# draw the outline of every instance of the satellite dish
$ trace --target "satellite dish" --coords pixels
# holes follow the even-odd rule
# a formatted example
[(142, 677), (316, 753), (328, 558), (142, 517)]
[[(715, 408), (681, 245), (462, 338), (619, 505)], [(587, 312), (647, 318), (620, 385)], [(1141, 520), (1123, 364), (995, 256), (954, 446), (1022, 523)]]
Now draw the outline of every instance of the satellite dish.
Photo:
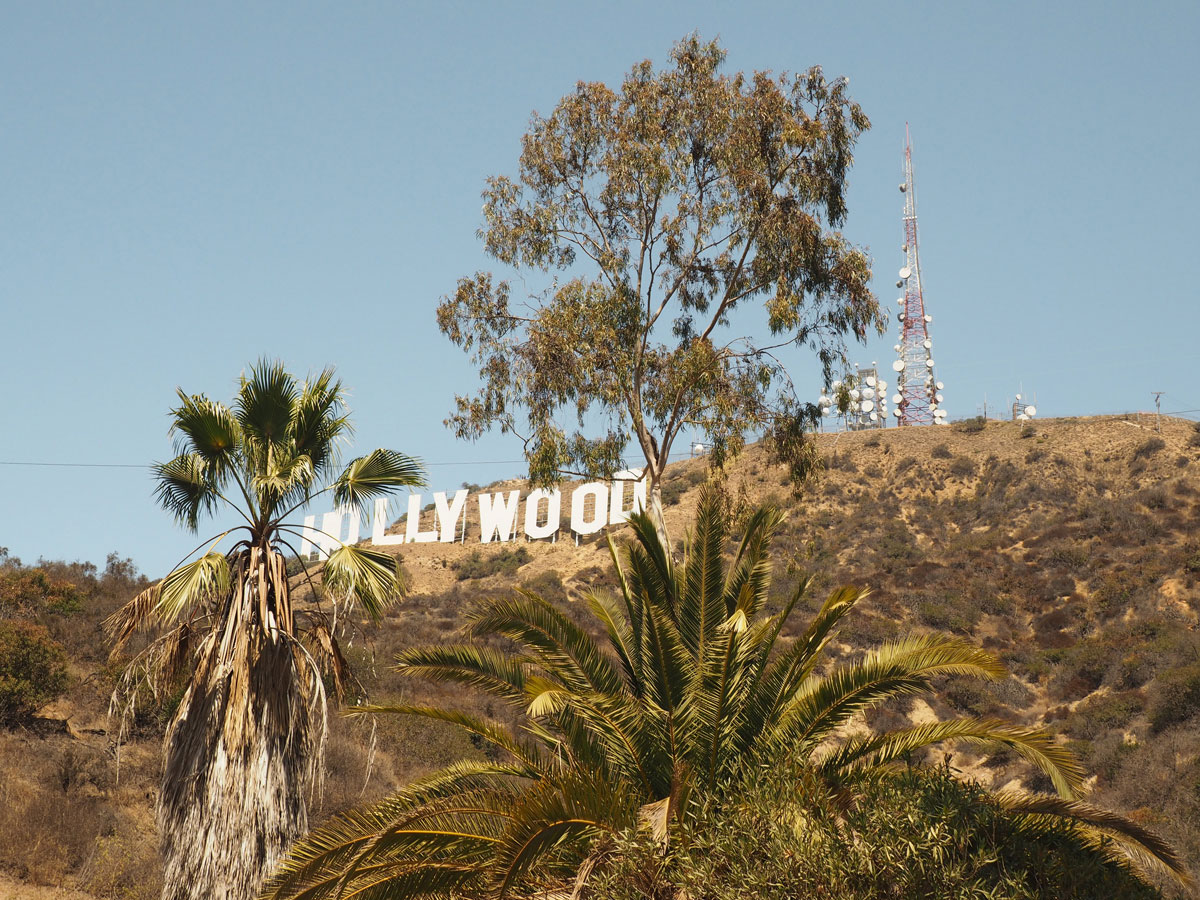
[(899, 277), (902, 279), (908, 279), (911, 275), (911, 269), (906, 266), (899, 270)]
[(862, 398), (868, 400), (873, 400), (875, 396), (875, 391), (870, 388), (864, 388), (861, 392)]
[(876, 383), (876, 378), (873, 376), (867, 376), (865, 380), (865, 384), (869, 387), (875, 387)]
[(843, 384), (841, 380), (836, 380), (831, 385), (832, 389), (836, 391), (837, 389), (841, 388)]
[(902, 415), (902, 411), (898, 408), (893, 410), (893, 415), (898, 418)]
[(898, 280), (895, 286), (898, 288), (903, 288), (903, 280)]
[(895, 394), (892, 398), (893, 404), (898, 405), (902, 403), (903, 397), (899, 394)]
[(901, 348), (902, 347), (898, 344), (893, 346), (895, 347), (893, 348), (895, 352), (899, 352)]
[(892, 365), (893, 370), (897, 372), (901, 372), (905, 369), (905, 364), (904, 360), (899, 359), (894, 361)]
[(934, 414), (935, 418), (944, 418), (946, 415), (946, 411), (940, 408), (936, 410), (935, 409)]
[(932, 316), (930, 315), (925, 315), (923, 320), (927, 323), (931, 323), (932, 321)]
[(1017, 416), (1017, 421), (1028, 421), (1029, 416), (1024, 413), (1022, 413)]
[(869, 416), (870, 421), (877, 422), (879, 417), (877, 413), (871, 412)]
[(861, 395), (859, 389), (851, 389), (849, 393), (852, 400), (858, 401)]
[(927, 339), (923, 341), (923, 345), (925, 349), (931, 349), (931, 340)]
[(1024, 413), (1031, 417), (1035, 416), (1037, 412), (1036, 407), (1032, 405), (1025, 406)]
[(1021, 395), (1019, 393), (1015, 395), (1015, 399), (1018, 401), (1022, 400), (1021, 399)]
[(943, 402), (943, 394), (939, 393), (935, 395), (935, 400), (939, 403)]
[(906, 184), (902, 182), (899, 186), (899, 190), (903, 193), (906, 192)]
[(886, 381), (880, 380), (876, 384), (877, 389), (881, 394), (885, 392), (888, 385)]
[(833, 411), (831, 407), (827, 406), (822, 408), (822, 416), (831, 416)]
[(831, 398), (826, 395), (821, 395), (818, 400), (818, 404), (822, 406), (827, 406), (831, 405)]
[(905, 301), (905, 297), (898, 297), (895, 302), (899, 305), (903, 305)]
[(861, 406), (862, 411), (869, 413), (875, 408), (875, 403), (871, 400), (867, 399), (862, 401)]
[(903, 245), (901, 248), (901, 252), (903, 253), (907, 253), (907, 245)]
[(934, 361), (931, 357), (925, 361), (926, 367), (932, 369), (934, 366)]
[(936, 386), (939, 391), (943, 389), (944, 388), (944, 384), (940, 381), (936, 383)]
[(899, 313), (898, 316), (898, 320), (902, 322), (905, 318), (905, 314), (903, 313)]

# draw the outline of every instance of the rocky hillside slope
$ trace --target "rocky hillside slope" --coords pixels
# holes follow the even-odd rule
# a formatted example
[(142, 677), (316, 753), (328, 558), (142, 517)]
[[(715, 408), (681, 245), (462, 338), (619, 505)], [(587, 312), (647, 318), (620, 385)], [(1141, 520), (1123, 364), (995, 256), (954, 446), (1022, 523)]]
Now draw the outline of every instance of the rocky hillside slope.
[[(732, 466), (726, 481), (733, 516), (754, 503), (773, 502), (789, 512), (776, 546), (776, 584), (781, 597), (805, 572), (814, 574), (813, 609), (835, 584), (869, 584), (873, 593), (841, 631), (838, 652), (852, 654), (906, 631), (932, 629), (956, 633), (990, 648), (1007, 662), (1012, 676), (994, 685), (948, 679), (937, 705), (918, 703), (877, 713), (871, 721), (931, 718), (953, 709), (1048, 724), (1070, 742), (1094, 774), (1091, 800), (1126, 813), (1171, 837), (1200, 871), (1200, 458), (1200, 434), (1190, 422), (1166, 419), (1157, 433), (1152, 417), (1043, 420), (1033, 425), (967, 422), (948, 427), (820, 435), (827, 472), (803, 497), (794, 498), (782, 470), (753, 446)], [(158, 768), (157, 743), (173, 698), (147, 710), (129, 742), (118, 749), (104, 710), (115, 670), (106, 662), (99, 620), (141, 583), (126, 563), (112, 559), (107, 571), (45, 562), (34, 567), (0, 559), (0, 617), (39, 620), (69, 650), (72, 681), (64, 697), (40, 711), (40, 720), (0, 732), (0, 871), (24, 884), (60, 885), (101, 897), (156, 896), (152, 807)], [(464, 610), (482, 596), (524, 586), (554, 599), (585, 622), (584, 593), (613, 585), (604, 537), (480, 545), (468, 523), (468, 543), (407, 545), (401, 549), (413, 592), (377, 629), (362, 629), (350, 637), (348, 655), (361, 680), (353, 700), (435, 699), (502, 714), (445, 687), (400, 680), (386, 665), (405, 646), (444, 639), (458, 628)], [(329, 743), (329, 776), (314, 820), (387, 792), (410, 777), (483, 750), (449, 729), (385, 717), (335, 721)], [(704, 459), (672, 465), (664, 489), (670, 534), (682, 540), (706, 470)], [(950, 764), (989, 783), (1045, 787), (1015, 759), (955, 751)], [(7, 602), (37, 571), (52, 584), (73, 584), (78, 602), (65, 611), (46, 601)]]

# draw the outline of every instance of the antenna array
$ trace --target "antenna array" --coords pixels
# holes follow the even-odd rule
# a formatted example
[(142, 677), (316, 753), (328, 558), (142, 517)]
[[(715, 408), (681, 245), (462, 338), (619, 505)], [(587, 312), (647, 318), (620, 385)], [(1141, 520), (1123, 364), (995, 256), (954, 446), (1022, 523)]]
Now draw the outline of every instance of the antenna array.
[(898, 314), (900, 342), (893, 348), (898, 355), (892, 366), (897, 378), (896, 392), (892, 398), (897, 425), (947, 424), (942, 392), (943, 384), (936, 380), (929, 327), (932, 317), (925, 312), (919, 259), (916, 202), (910, 138), (906, 124), (905, 181), (898, 187), (905, 196), (904, 217), (904, 245), (905, 263), (899, 271), (896, 286), (904, 294), (896, 300), (901, 309)]

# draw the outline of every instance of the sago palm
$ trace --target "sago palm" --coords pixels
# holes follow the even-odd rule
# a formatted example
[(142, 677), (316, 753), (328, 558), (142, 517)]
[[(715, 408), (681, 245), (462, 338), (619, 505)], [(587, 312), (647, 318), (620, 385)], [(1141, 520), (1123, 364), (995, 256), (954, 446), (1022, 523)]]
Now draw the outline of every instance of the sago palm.
[[(231, 510), (240, 523), (203, 545), (207, 551), (179, 566), (116, 613), (108, 623), (116, 636), (115, 656), (138, 629), (165, 631), (128, 665), (123, 688), (113, 698), (128, 701), (142, 686), (157, 690), (183, 679), (187, 686), (167, 730), (158, 817), (164, 857), (164, 898), (251, 898), (292, 840), (307, 829), (307, 802), (319, 776), (325, 728), (325, 673), (339, 690), (345, 670), (330, 615), (317, 604), (294, 608), (285, 559), (300, 531), (288, 519), (319, 494), (330, 493), (335, 503), (350, 507), (423, 481), (419, 462), (395, 451), (377, 450), (352, 461), (338, 474), (339, 445), (350, 433), (342, 388), (329, 369), (301, 384), (279, 364), (262, 361), (244, 376), (231, 406), (180, 391), (171, 426), (177, 456), (155, 467), (158, 501), (193, 532), (205, 516)], [(338, 605), (357, 605), (375, 617), (403, 591), (397, 561), (387, 554), (344, 544), (327, 555), (321, 574), (321, 593)]]
[(641, 824), (661, 835), (701, 792), (708, 798), (735, 789), (750, 765), (786, 759), (834, 780), (842, 774), (885, 767), (926, 746), (951, 739), (1006, 745), (1047, 773), (1063, 797), (1073, 797), (1083, 778), (1077, 762), (1045, 732), (992, 719), (962, 718), (874, 735), (851, 736), (845, 728), (857, 714), (889, 699), (931, 691), (934, 677), (944, 674), (999, 678), (1004, 672), (994, 657), (955, 638), (921, 635), (886, 644), (855, 661), (824, 667), (824, 652), (839, 623), (865, 593), (852, 587), (836, 590), (794, 639), (784, 632), (808, 585), (802, 582), (774, 615), (765, 613), (770, 583), (769, 545), (781, 516), (768, 508), (753, 514), (729, 564), (719, 498), (706, 491), (681, 565), (676, 565), (647, 515), (631, 518), (636, 539), (615, 562), (620, 591), (615, 597), (596, 592), (587, 600), (607, 641), (607, 650), (551, 604), (530, 593), (488, 602), (469, 619), (473, 637), (501, 636), (517, 646), (511, 655), (470, 643), (415, 649), (401, 655), (398, 668), (415, 676), (470, 685), (511, 705), (521, 723), (520, 731), (449, 709), (413, 706), (374, 708), (452, 722), (496, 747), (497, 762), (459, 762), (369, 809), (345, 815), (298, 843), (265, 894), (277, 898), (525, 897), (559, 887), (586, 872), (605, 836)]

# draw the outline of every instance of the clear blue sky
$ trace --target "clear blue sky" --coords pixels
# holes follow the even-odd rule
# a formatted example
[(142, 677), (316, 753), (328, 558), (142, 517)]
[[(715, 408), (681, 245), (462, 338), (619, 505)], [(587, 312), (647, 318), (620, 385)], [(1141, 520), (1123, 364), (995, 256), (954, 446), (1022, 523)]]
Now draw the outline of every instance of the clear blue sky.
[[(301, 373), (333, 363), (351, 390), (358, 450), (387, 445), (425, 458), (436, 489), (519, 474), (519, 446), (497, 435), (473, 445), (456, 442), (441, 424), (455, 394), (475, 384), (466, 357), (439, 335), (432, 310), (458, 277), (488, 265), (476, 236), (484, 177), (513, 170), (531, 110), (546, 111), (580, 79), (618, 82), (633, 62), (649, 57), (661, 65), (672, 43), (692, 30), (722, 38), (730, 70), (824, 68), (828, 76), (846, 75), (873, 124), (856, 153), (846, 234), (874, 256), (877, 292), (891, 310), (902, 235), (900, 182), (904, 123), (913, 127), (925, 292), (938, 371), (952, 418), (1010, 398), (1022, 383), (1047, 416), (1150, 408), (1152, 390), (1165, 390), (1164, 410), (1200, 409), (1194, 362), (1200, 325), (1195, 266), (1200, 208), (1200, 83), (1194, 63), (1200, 8), (1195, 2), (1126, 3), (787, 3), (326, 3), (3, 3), (0, 7), (0, 296), (3, 334), (0, 462), (143, 464), (170, 456), (166, 419), (177, 387), (227, 400), (242, 367), (267, 354)], [(159, 576), (194, 542), (154, 505), (145, 469), (17, 466), (0, 464), (0, 545), (21, 556), (102, 561), (114, 549)], [(889, 363), (894, 333), (852, 352), (857, 361)], [(811, 362), (796, 356), (792, 376), (819, 389)]]

